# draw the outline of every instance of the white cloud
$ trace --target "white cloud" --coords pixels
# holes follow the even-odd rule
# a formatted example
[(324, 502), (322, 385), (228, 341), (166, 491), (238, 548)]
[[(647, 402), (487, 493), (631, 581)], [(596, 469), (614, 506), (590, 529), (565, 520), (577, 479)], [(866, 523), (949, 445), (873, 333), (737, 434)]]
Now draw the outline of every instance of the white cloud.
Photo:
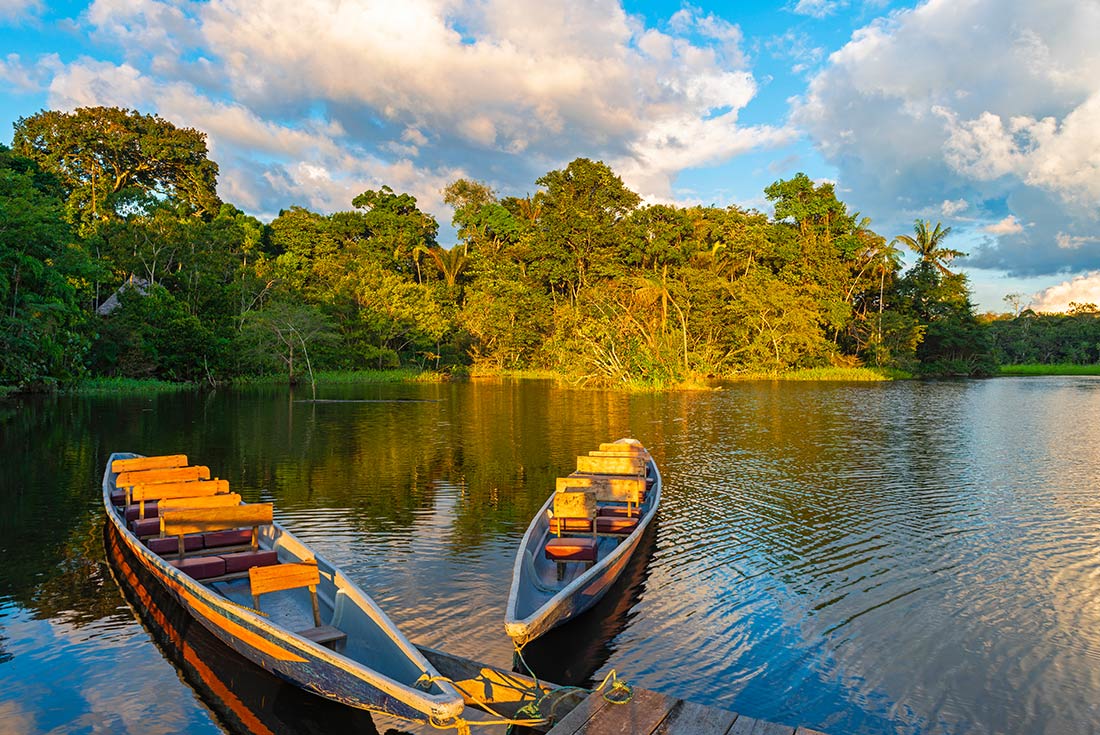
[(43, 3), (39, 0), (0, 0), (0, 22), (5, 22), (13, 24), (19, 24), (37, 18), (43, 9)]
[(791, 11), (797, 14), (810, 16), (818, 19), (822, 19), (848, 4), (842, 0), (799, 0)]
[(983, 231), (994, 235), (1009, 235), (1023, 233), (1023, 226), (1014, 215), (1009, 215), (998, 222), (987, 225), (982, 228)]
[(147, 76), (129, 64), (117, 65), (85, 59), (65, 67), (53, 79), (49, 87), (51, 106), (64, 109), (101, 104), (151, 110), (181, 126), (192, 127), (207, 133), (211, 157), (220, 163), (219, 190), (223, 197), (256, 214), (270, 216), (286, 205), (300, 204), (324, 211), (348, 209), (352, 198), (366, 189), (387, 185), (416, 196), (420, 205), (440, 216), (447, 213), (439, 190), (464, 172), (452, 167), (414, 167), (406, 159), (387, 160), (347, 139), (343, 127), (335, 122), (304, 122), (293, 126), (263, 119), (241, 104), (209, 99), (184, 82), (165, 83)]
[(812, 40), (807, 33), (789, 30), (783, 34), (770, 38), (765, 43), (765, 47), (771, 52), (774, 57), (788, 59), (794, 62), (791, 67), (792, 73), (799, 74), (820, 62), (824, 55), (824, 48), (814, 45)]
[(944, 203), (966, 200), (968, 218), (1003, 223), (1008, 215), (1029, 227), (1002, 231), (996, 241), (977, 249), (969, 265), (1031, 275), (1100, 267), (1100, 248), (1084, 242), (1075, 251), (1057, 247), (1058, 232), (1073, 238), (1086, 237), (1100, 226), (1100, 48), (1094, 42), (1094, 29), (1100, 26), (1100, 5), (1092, 0), (1051, 0), (1042, 4), (1025, 0), (930, 0), (913, 9), (893, 13), (855, 32), (849, 43), (830, 56), (826, 68), (811, 81), (807, 95), (796, 104), (792, 119), (810, 133), (823, 156), (839, 168), (841, 182), (852, 191), (852, 202), (887, 228), (902, 228), (915, 217), (938, 211), (950, 217)]
[(952, 217), (965, 211), (969, 208), (969, 204), (965, 199), (959, 199), (953, 200), (944, 200), (940, 206), (940, 211), (944, 217)]
[(1046, 289), (1034, 296), (1031, 302), (1031, 308), (1037, 312), (1044, 313), (1061, 312), (1068, 311), (1070, 303), (1083, 304), (1087, 303), (1100, 304), (1100, 271), (1093, 271)]
[[(535, 177), (580, 155), (606, 160), (646, 198), (668, 200), (675, 179), (685, 167), (715, 165), (743, 152), (788, 141), (794, 133), (784, 127), (740, 125), (738, 115), (758, 91), (752, 75), (744, 69), (741, 28), (716, 15), (685, 5), (661, 31), (626, 13), (617, 0), (546, 3), (536, 0), (410, 0), (404, 3), (325, 0), (212, 0), (206, 4), (170, 0), (95, 0), (81, 18), (86, 30), (102, 47), (116, 46), (126, 60), (118, 65), (82, 58), (48, 78), (51, 105), (127, 104), (206, 131), (222, 170), (222, 184), (247, 208), (278, 209), (296, 181), (313, 182), (321, 199), (330, 200), (362, 176), (377, 185), (383, 175), (412, 179), (418, 199), (443, 175), (458, 172), (486, 179), (503, 192), (530, 190)], [(309, 179), (298, 164), (321, 165), (330, 175), (320, 182)]]
[(1056, 246), (1063, 250), (1077, 250), (1086, 244), (1100, 242), (1099, 238), (1085, 235), (1073, 235), (1063, 232), (1058, 232), (1055, 237)]

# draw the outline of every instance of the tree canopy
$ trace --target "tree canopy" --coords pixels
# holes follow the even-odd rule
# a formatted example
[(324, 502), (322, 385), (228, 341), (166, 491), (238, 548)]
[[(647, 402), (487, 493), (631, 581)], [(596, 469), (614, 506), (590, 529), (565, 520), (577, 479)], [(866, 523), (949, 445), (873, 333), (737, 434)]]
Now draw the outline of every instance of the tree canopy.
[[(742, 207), (646, 205), (607, 164), (581, 157), (536, 179), (531, 194), (500, 197), (488, 183), (459, 178), (443, 190), (459, 239), (451, 248), (440, 245), (438, 224), (412, 194), (381, 186), (353, 197), (347, 210), (327, 214), (292, 205), (266, 224), (217, 199), (216, 164), (208, 159), (204, 134), (147, 114), (115, 108), (84, 108), (69, 112), (45, 111), (17, 122), (13, 151), (0, 150), (0, 383), (30, 387), (74, 380), (85, 373), (219, 382), (243, 375), (281, 372), (293, 380), (307, 356), (311, 367), (339, 369), (398, 366), (551, 370), (579, 384), (660, 386), (704, 378), (834, 364), (896, 366), (935, 374), (988, 371), (993, 347), (973, 313), (965, 278), (946, 267), (962, 254), (943, 245), (950, 228), (917, 221), (913, 234), (886, 240), (828, 184), (798, 174), (766, 188), (775, 216)], [(919, 255), (904, 273), (899, 244)]]
[(218, 166), (207, 157), (206, 134), (193, 129), (178, 127), (158, 116), (113, 107), (87, 107), (70, 112), (45, 111), (17, 120), (12, 145), (16, 152), (36, 161), (43, 170), (56, 175), (66, 190), (68, 215), (71, 222), (86, 231), (100, 221), (148, 209), (155, 201), (165, 199), (181, 202), (195, 215), (214, 216), (221, 204), (215, 189)]

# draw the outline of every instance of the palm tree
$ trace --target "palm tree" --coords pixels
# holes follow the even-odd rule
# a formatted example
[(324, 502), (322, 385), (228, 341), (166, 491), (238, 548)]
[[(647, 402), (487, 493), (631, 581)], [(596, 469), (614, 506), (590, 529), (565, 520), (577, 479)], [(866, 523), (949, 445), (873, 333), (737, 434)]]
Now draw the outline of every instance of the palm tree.
[(469, 261), (468, 257), (455, 246), (449, 250), (436, 246), (426, 251), (432, 258), (437, 268), (443, 276), (448, 287), (453, 288), (456, 284), (458, 276), (463, 272)]
[(944, 227), (938, 222), (933, 230), (929, 232), (930, 222), (925, 220), (916, 220), (914, 227), (914, 236), (904, 235), (897, 236), (894, 241), (903, 243), (920, 256), (920, 261), (932, 265), (944, 275), (953, 275), (946, 266), (952, 259), (967, 255), (957, 250), (940, 247), (943, 240), (951, 233), (952, 227)]

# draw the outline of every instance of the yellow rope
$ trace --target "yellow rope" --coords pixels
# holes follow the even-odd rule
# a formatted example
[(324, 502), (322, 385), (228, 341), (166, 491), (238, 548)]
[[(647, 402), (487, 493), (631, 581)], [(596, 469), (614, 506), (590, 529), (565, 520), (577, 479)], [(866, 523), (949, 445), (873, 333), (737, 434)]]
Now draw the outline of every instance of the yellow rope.
[(460, 717), (455, 717), (450, 720), (437, 722), (434, 717), (429, 717), (429, 722), (434, 729), (457, 729), (457, 735), (470, 735), (470, 728), (471, 724), (488, 726), (493, 725), (518, 725), (528, 727), (536, 727), (548, 724), (548, 720), (542, 717), (520, 718), (510, 718), (496, 711), (486, 702), (463, 690), (450, 678), (443, 676), (430, 677), (426, 673), (417, 680), (417, 686), (422, 682), (429, 684), (439, 681), (445, 681), (474, 700), (477, 705), (498, 719), (470, 721)]
[(624, 681), (618, 678), (616, 670), (611, 669), (600, 685), (593, 691), (596, 692), (602, 691), (610, 680), (611, 686), (609, 690), (603, 693), (603, 698), (608, 702), (614, 704), (624, 704), (630, 701), (633, 697), (633, 688)]

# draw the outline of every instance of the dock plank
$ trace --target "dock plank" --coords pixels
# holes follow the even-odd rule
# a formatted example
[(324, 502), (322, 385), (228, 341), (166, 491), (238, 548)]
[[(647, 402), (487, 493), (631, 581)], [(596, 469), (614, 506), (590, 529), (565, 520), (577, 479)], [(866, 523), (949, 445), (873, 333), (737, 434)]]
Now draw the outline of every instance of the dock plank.
[(582, 701), (550, 730), (548, 735), (574, 735), (593, 717), (605, 708), (610, 705), (599, 692), (594, 692)]
[(665, 718), (679, 700), (650, 690), (636, 688), (630, 701), (620, 704), (610, 704), (603, 708), (576, 731), (575, 735), (649, 735)]
[(682, 700), (672, 710), (667, 718), (658, 726), (653, 735), (725, 735), (738, 717), (736, 713)]
[(795, 729), (794, 727), (776, 724), (743, 716), (739, 716), (728, 732), (728, 735), (794, 735)]

